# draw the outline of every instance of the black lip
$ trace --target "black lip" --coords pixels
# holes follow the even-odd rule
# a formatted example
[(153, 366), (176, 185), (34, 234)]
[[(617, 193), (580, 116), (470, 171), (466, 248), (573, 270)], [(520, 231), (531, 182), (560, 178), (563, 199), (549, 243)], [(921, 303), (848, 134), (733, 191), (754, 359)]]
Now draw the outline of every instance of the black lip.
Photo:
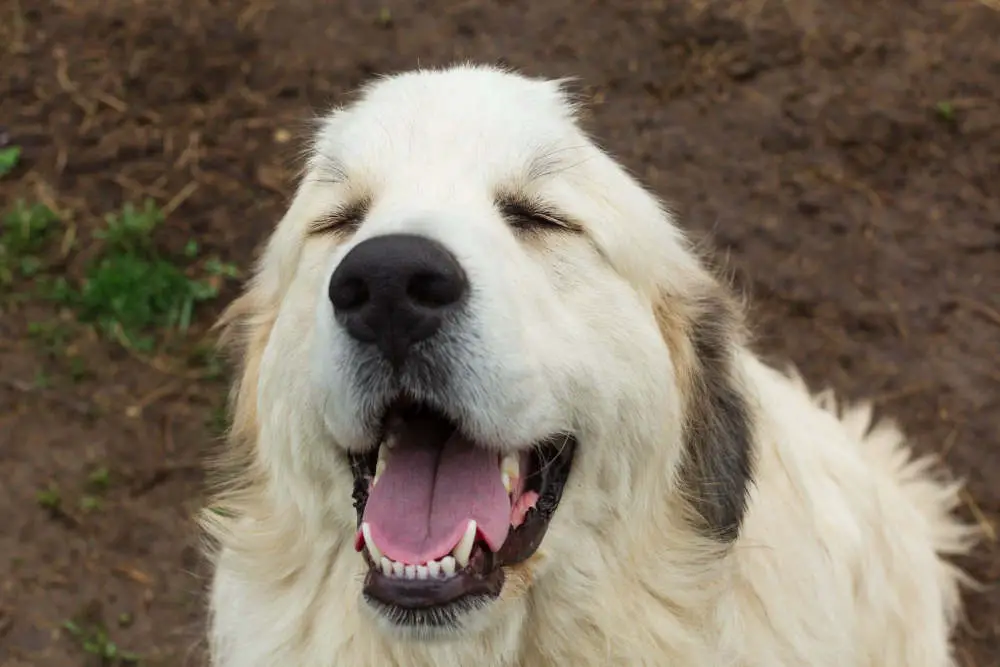
[(439, 609), (470, 598), (482, 598), (493, 599), (499, 596), (505, 579), (504, 571), (496, 562), (495, 556), (477, 545), (468, 565), (448, 579), (428, 580), (416, 580), (387, 576), (366, 556), (370, 569), (365, 579), (363, 592), (366, 597), (388, 606), (392, 606), (413, 610)]
[[(455, 624), (462, 611), (479, 607), (499, 596), (505, 581), (504, 567), (523, 562), (532, 556), (540, 545), (560, 501), (570, 473), (577, 443), (571, 435), (557, 434), (537, 444), (532, 451), (531, 471), (526, 479), (526, 488), (540, 494), (536, 504), (527, 512), (523, 523), (510, 531), (499, 551), (494, 554), (482, 545), (476, 545), (468, 565), (448, 579), (404, 579), (383, 574), (378, 563), (373, 563), (365, 548), (364, 556), (369, 566), (362, 592), (365, 598), (400, 625), (435, 627)], [(349, 455), (354, 480), (353, 499), (360, 528), (368, 495), (368, 487), (374, 474), (378, 449), (376, 445), (371, 452)], [(406, 403), (405, 409), (415, 409), (411, 403)]]

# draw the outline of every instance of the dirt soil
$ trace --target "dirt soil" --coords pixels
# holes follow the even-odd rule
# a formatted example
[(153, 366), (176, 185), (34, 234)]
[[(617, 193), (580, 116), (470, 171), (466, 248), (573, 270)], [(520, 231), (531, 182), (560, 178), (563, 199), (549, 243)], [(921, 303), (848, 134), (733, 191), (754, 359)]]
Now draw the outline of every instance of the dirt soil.
[[(466, 59), (502, 61), (534, 74), (578, 76), (590, 105), (587, 122), (597, 137), (676, 209), (687, 227), (711, 239), (752, 301), (760, 348), (775, 359), (795, 361), (816, 386), (829, 383), (850, 398), (874, 396), (880, 413), (900, 419), (921, 452), (938, 452), (968, 484), (963, 515), (985, 527), (988, 539), (964, 565), (989, 588), (967, 597), (969, 614), (960, 631), (959, 663), (966, 667), (1000, 666), (1000, 304), (1000, 10), (995, 0), (820, 1), (806, 0), (600, 2), (592, 0), (430, 0), (361, 2), (158, 0), (1, 0), (0, 5), (0, 122), (8, 141), (24, 148), (21, 165), (0, 181), (0, 210), (20, 197), (56, 208), (84, 249), (106, 212), (151, 196), (170, 213), (160, 241), (175, 249), (191, 239), (244, 268), (288, 201), (309, 119), (375, 73)], [(134, 651), (149, 665), (201, 664), (204, 573), (190, 516), (202, 500), (201, 461), (216, 439), (225, 379), (83, 335), (68, 343), (87, 360), (87, 372), (69, 374), (61, 356), (29, 336), (29, 324), (73, 317), (31, 300), (0, 309), (0, 666), (99, 665), (93, 653)], [(85, 641), (62, 626), (67, 619), (105, 626), (109, 639)], [(233, 294), (233, 287), (198, 313), (198, 336)]]

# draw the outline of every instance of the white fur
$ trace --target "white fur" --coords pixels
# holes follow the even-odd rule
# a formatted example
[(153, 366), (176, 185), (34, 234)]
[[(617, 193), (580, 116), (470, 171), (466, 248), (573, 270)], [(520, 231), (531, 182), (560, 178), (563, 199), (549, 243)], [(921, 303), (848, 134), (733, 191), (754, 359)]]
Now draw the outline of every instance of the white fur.
[[(951, 517), (956, 487), (933, 479), (929, 462), (911, 459), (900, 431), (888, 423), (873, 426), (866, 406), (840, 413), (828, 395), (813, 399), (801, 381), (765, 367), (747, 347), (735, 349), (735, 373), (752, 409), (756, 466), (749, 508), (735, 544), (705, 538), (687, 519), (679, 482), (685, 402), (680, 366), (653, 311), (662, 298), (683, 302), (714, 282), (663, 208), (579, 130), (560, 85), (489, 68), (465, 66), (383, 78), (365, 89), (357, 102), (324, 118), (299, 192), (268, 244), (253, 282), (238, 305), (245, 366), (234, 417), (252, 455), (243, 489), (220, 500), (231, 516), (209, 522), (217, 543), (211, 601), (213, 666), (240, 667), (637, 665), (691, 667), (942, 667), (952, 665), (948, 638), (959, 607), (960, 573), (942, 558), (966, 550), (971, 532)], [(359, 595), (365, 566), (353, 547), (355, 519), (344, 452), (368, 445), (377, 395), (357, 382), (360, 354), (333, 318), (325, 287), (339, 260), (360, 240), (398, 230), (436, 237), (457, 255), (475, 288), (468, 319), (445, 343), (455, 379), (448, 397), (468, 433), (499, 451), (522, 447), (557, 430), (571, 430), (580, 440), (572, 476), (542, 546), (497, 603), (471, 616), (463, 631), (434, 642), (405, 636), (374, 615)], [(514, 236), (493, 204), (497, 188), (511, 188), (543, 198), (584, 228), (584, 232)], [(346, 201), (366, 195), (373, 203), (355, 235), (306, 235), (308, 225)]]

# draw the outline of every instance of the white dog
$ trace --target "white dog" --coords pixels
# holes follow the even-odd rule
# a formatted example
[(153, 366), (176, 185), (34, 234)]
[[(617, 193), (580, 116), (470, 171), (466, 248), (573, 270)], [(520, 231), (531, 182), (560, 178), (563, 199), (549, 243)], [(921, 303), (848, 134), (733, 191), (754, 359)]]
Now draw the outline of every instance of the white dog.
[(213, 543), (211, 651), (216, 667), (547, 666), (635, 665), (697, 667), (947, 667), (964, 575), (944, 558), (968, 550), (972, 531), (953, 517), (957, 483), (938, 479), (928, 459), (913, 460), (897, 427), (872, 423), (869, 406), (839, 411), (830, 395), (811, 396), (801, 381), (765, 366), (743, 341), (740, 306), (693, 252), (668, 212), (580, 130), (563, 85), (486, 67), (462, 66), (383, 78), (364, 89), (358, 101), (323, 118), (299, 190), (261, 258), (253, 281), (223, 319), (242, 366), (234, 397), (229, 479), (205, 521)]

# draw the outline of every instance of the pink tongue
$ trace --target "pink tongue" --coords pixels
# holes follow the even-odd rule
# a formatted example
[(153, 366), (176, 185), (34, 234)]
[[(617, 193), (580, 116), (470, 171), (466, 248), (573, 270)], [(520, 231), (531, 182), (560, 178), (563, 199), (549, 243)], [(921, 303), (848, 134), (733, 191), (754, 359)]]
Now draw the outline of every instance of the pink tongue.
[(508, 495), (501, 481), (498, 455), (476, 447), (456, 434), (452, 435), (442, 447), (439, 440), (422, 428), (408, 434), (388, 451), (384, 470), (369, 494), (362, 520), (368, 523), (373, 541), (379, 550), (391, 560), (414, 565), (440, 559), (450, 553), (462, 537), (471, 519), (477, 522), (479, 536), (494, 553), (502, 546), (510, 527), (511, 507)]

